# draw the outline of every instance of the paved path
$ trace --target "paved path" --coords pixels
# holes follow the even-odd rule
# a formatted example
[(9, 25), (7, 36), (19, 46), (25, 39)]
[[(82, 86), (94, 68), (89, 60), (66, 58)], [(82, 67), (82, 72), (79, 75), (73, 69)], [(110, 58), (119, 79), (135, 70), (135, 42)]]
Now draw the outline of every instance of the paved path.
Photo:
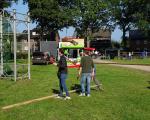
[(114, 64), (109, 64), (112, 65), (122, 67), (124, 67), (136, 69), (145, 71), (150, 72), (150, 66), (140, 65), (128, 65)]
[(136, 69), (145, 71), (150, 72), (150, 66), (142, 65), (129, 65), (119, 64), (115, 62), (105, 60), (101, 60), (95, 59), (93, 60), (95, 64), (96, 63), (107, 64), (115, 66), (124, 67)]
[(94, 63), (109, 64), (117, 64), (117, 62), (115, 62), (107, 60), (95, 59), (93, 59)]

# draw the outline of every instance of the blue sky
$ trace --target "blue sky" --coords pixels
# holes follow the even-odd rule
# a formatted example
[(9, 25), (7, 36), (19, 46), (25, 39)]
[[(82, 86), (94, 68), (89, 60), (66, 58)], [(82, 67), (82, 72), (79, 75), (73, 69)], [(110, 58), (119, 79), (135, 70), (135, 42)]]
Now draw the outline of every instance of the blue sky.
[[(25, 13), (25, 15), (28, 11), (28, 6), (27, 5), (23, 5), (22, 2), (22, 0), (19, 0), (18, 4), (15, 4), (15, 3), (9, 8), (7, 9), (11, 11), (14, 9), (16, 9), (17, 12), (21, 13)], [(60, 37), (62, 38), (66, 36), (72, 36), (74, 32), (74, 28), (70, 27), (69, 28), (69, 29), (64, 28), (62, 31), (59, 31)], [(113, 33), (112, 31), (112, 34), (111, 39), (116, 41), (120, 41), (122, 34), (121, 29), (120, 31), (117, 27), (114, 31)], [(32, 24), (31, 22), (30, 28), (33, 29), (36, 25), (37, 24)]]

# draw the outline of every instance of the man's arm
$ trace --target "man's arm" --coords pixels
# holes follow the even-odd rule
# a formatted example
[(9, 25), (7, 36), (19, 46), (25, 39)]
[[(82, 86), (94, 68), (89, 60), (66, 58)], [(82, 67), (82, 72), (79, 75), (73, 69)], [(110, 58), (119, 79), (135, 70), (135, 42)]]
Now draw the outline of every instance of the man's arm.
[(94, 68), (92, 68), (92, 72), (91, 75), (93, 79), (94, 76)]
[(79, 70), (77, 77), (77, 81), (80, 77), (82, 72), (82, 67), (80, 67)]
[(81, 76), (82, 68), (81, 66), (79, 69), (78, 76)]
[(94, 77), (94, 63), (92, 59), (92, 67), (91, 76)]

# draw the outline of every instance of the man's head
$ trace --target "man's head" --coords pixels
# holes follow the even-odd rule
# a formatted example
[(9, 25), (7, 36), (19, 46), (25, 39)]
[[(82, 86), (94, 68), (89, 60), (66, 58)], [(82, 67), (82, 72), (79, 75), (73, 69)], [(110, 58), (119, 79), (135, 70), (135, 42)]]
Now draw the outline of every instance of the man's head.
[(65, 55), (64, 54), (64, 53), (63, 49), (59, 49), (59, 56)]
[(90, 51), (86, 50), (84, 50), (84, 54), (86, 55), (90, 55)]
[(79, 52), (80, 56), (84, 56), (84, 52), (80, 52), (80, 54)]

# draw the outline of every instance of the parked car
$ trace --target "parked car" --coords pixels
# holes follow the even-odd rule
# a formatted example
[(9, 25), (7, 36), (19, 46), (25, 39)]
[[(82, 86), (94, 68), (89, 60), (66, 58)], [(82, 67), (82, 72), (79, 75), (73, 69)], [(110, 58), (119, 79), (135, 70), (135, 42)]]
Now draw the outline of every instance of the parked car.
[(50, 63), (50, 54), (47, 52), (33, 52), (32, 59), (32, 64), (46, 64), (46, 65)]

